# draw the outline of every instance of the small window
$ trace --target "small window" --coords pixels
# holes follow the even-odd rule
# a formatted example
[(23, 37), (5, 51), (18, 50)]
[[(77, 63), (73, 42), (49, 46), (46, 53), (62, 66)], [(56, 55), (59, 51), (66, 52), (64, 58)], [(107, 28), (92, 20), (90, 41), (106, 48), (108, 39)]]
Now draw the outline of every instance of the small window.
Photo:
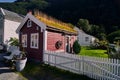
[(31, 27), (32, 25), (32, 21), (30, 20), (28, 20), (27, 25), (27, 27)]
[(89, 37), (85, 37), (85, 41), (88, 42), (89, 41)]
[(31, 35), (31, 48), (38, 48), (38, 41), (39, 37), (38, 33), (34, 33), (32, 34)]
[(23, 47), (27, 47), (27, 34), (23, 34), (25, 35), (22, 35), (22, 45)]

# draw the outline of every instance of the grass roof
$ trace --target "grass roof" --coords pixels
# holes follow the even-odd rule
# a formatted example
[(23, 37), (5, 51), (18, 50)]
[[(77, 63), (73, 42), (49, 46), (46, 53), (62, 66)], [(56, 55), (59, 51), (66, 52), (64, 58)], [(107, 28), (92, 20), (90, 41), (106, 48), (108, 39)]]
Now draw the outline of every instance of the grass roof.
[(35, 12), (35, 17), (46, 24), (47, 26), (57, 29), (65, 31), (71, 33), (75, 33), (76, 34), (78, 32), (74, 30), (72, 25), (65, 23), (60, 21), (45, 14), (41, 12)]

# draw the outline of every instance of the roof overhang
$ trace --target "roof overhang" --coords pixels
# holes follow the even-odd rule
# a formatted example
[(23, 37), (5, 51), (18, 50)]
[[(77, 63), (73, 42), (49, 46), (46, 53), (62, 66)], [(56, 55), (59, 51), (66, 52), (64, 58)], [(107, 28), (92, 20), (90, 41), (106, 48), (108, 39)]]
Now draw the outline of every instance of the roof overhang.
[(55, 28), (49, 26), (48, 25), (46, 29), (49, 30), (50, 30), (62, 33), (70, 35), (78, 35), (78, 33), (74, 33), (63, 30)]

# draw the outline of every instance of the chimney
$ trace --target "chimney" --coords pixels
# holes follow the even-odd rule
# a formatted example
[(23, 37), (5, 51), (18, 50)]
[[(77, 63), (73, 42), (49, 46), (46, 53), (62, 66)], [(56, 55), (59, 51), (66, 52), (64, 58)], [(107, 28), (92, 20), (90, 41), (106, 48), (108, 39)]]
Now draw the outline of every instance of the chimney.
[(32, 14), (32, 10), (29, 10), (28, 13), (31, 14)]

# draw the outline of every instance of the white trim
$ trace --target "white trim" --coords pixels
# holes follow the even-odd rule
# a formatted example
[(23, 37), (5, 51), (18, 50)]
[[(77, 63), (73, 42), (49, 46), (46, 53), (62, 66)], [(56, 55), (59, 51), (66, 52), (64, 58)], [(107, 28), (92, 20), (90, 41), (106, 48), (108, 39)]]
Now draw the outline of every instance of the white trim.
[(44, 34), (44, 50), (47, 50), (47, 31), (45, 31)]
[[(27, 34), (22, 34), (22, 46), (25, 47), (27, 47), (27, 38)], [(25, 44), (25, 43), (23, 43), (26, 41), (26, 45)], [(23, 38), (24, 36), (25, 38), (25, 40)], [(24, 42), (23, 41), (23, 39), (24, 41)]]
[[(47, 42), (46, 44), (47, 41), (46, 36), (47, 36), (46, 34), (46, 30), (43, 30), (43, 55), (45, 53), (47, 47), (46, 46)], [(43, 57), (44, 57), (45, 56), (43, 56)]]
[(41, 27), (41, 29), (45, 30), (46, 29), (46, 25), (42, 22), (33, 16), (32, 14), (28, 13), (19, 26), (16, 31), (16, 33), (19, 33), (20, 29), (21, 29), (28, 19), (29, 19), (35, 23), (40, 27)]
[[(33, 48), (38, 49), (39, 47), (39, 34), (37, 33), (31, 33), (30, 38), (30, 48)], [(35, 44), (32, 45), (32, 40), (33, 42), (34, 44), (36, 42), (37, 45), (35, 47)], [(35, 36), (37, 36), (37, 40), (35, 40)], [(33, 40), (32, 37), (32, 36), (34, 36)]]
[(4, 16), (5, 14), (5, 13), (3, 9), (1, 8), (0, 8), (2, 13), (3, 13)]
[(27, 23), (27, 26), (28, 28), (32, 26), (32, 21), (29, 19)]
[(53, 51), (56, 52), (64, 52), (64, 50), (55, 50), (57, 51)]

